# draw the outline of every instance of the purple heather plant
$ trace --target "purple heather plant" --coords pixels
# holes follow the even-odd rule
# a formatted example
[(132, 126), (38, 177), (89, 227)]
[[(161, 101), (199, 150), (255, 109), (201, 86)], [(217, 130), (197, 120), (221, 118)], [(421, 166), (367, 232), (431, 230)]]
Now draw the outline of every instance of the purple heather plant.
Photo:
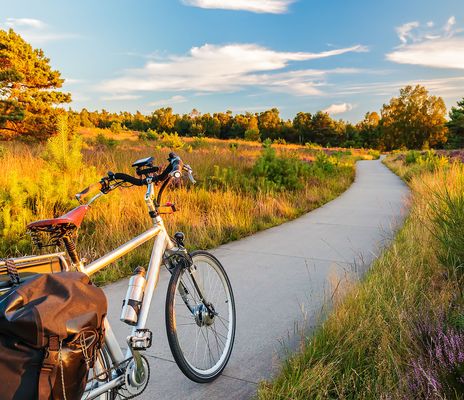
[(448, 323), (444, 314), (431, 318), (423, 318), (414, 325), (413, 332), (418, 341), (418, 355), (411, 363), (411, 369), (407, 377), (407, 389), (414, 398), (434, 399), (453, 398), (460, 398), (464, 392), (464, 332)]

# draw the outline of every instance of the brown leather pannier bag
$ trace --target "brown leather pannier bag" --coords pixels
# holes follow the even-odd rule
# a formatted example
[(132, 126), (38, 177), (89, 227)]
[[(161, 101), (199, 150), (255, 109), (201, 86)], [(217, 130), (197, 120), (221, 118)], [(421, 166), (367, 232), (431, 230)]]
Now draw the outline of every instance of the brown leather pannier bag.
[(36, 399), (43, 400), (56, 399), (79, 400), (83, 394), (87, 380), (88, 371), (92, 366), (98, 350), (103, 343), (104, 331), (104, 320), (107, 310), (107, 301), (103, 290), (91, 284), (87, 275), (77, 272), (60, 272), (52, 274), (43, 274), (32, 277), (0, 297), (0, 378), (2, 382), (0, 392), (0, 400), (23, 400)]

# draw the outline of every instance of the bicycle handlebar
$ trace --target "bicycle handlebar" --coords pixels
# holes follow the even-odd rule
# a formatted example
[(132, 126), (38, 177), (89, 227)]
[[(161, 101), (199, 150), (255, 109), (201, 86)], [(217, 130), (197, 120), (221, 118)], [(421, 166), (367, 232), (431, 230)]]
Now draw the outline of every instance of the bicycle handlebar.
[[(151, 174), (144, 178), (137, 178), (131, 175), (124, 173), (114, 173), (109, 170), (107, 177), (102, 178), (99, 183), (101, 185), (100, 191), (105, 194), (119, 186), (123, 183), (128, 183), (137, 186), (143, 186), (150, 182), (149, 179), (156, 184), (162, 182), (167, 183), (169, 182), (165, 182), (171, 178), (180, 178), (182, 174), (182, 171), (186, 171), (190, 180), (193, 184), (196, 183), (193, 177), (191, 167), (183, 162), (177, 154), (171, 152), (168, 157), (169, 164), (166, 167), (160, 174), (152, 176), (150, 175), (159, 169), (156, 167), (152, 167), (138, 172), (146, 172)], [(75, 195), (76, 199), (80, 202), (90, 191), (90, 189), (98, 183), (96, 183), (89, 186), (79, 193)], [(114, 186), (110, 183), (113, 181), (122, 181)], [(166, 186), (164, 183), (161, 192), (163, 191)]]

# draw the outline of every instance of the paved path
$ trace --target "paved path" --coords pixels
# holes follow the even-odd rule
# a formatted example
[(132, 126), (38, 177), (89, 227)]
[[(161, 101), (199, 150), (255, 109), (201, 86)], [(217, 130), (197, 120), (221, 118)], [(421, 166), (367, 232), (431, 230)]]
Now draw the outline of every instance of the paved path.
[[(185, 378), (173, 361), (166, 337), (164, 319), (164, 302), (169, 273), (163, 270), (152, 306), (152, 316), (148, 327), (154, 332), (154, 345), (145, 353), (150, 359), (152, 375), (149, 387), (141, 398), (146, 399), (247, 399), (254, 395), (259, 381), (268, 377), (277, 370), (279, 359), (283, 352), (296, 346), (301, 328), (307, 329), (320, 321), (323, 307), (337, 282), (347, 277), (359, 276), (379, 253), (380, 248), (392, 238), (394, 227), (401, 222), (405, 212), (404, 200), (408, 192), (407, 187), (379, 161), (360, 161), (357, 165), (357, 176), (355, 182), (341, 197), (298, 219), (217, 248), (214, 253), (224, 265), (230, 277), (235, 295), (237, 312), (237, 329), (235, 346), (229, 363), (221, 377), (211, 384), (196, 384)], [(121, 343), (128, 333), (128, 328), (118, 321), (121, 303), (126, 291), (127, 283), (125, 279), (106, 288), (110, 306), (109, 318)]]

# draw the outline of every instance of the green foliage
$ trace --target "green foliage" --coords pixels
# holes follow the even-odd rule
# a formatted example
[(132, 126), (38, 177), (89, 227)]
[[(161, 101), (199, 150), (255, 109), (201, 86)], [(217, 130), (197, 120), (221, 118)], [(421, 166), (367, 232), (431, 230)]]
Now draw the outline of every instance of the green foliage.
[(381, 154), (380, 151), (371, 149), (368, 152), (368, 154), (372, 156), (373, 159), (379, 159)]
[(335, 169), (338, 164), (338, 160), (336, 156), (329, 156), (323, 151), (319, 151), (316, 156), (316, 158), (314, 162), (314, 166), (318, 169), (325, 172), (330, 173), (334, 172)]
[(57, 129), (57, 135), (49, 139), (48, 139), (44, 156), (48, 163), (59, 171), (68, 172), (79, 170), (82, 166), (82, 156), (81, 152), (82, 148), (82, 139), (76, 135), (70, 135), (66, 115), (62, 115), (58, 118)]
[(110, 127), (110, 131), (113, 133), (117, 134), (123, 131), (123, 128), (120, 122), (113, 122)]
[(457, 107), (452, 107), (449, 113), (449, 120), (446, 124), (449, 130), (450, 134), (448, 140), (448, 144), (450, 148), (464, 148), (464, 99), (463, 99), (457, 103)]
[(400, 90), (400, 96), (396, 98), (392, 98), (388, 104), (384, 104), (381, 113), (382, 117), (381, 124), (382, 141), (385, 148), (389, 150), (404, 146), (410, 149), (421, 149), (425, 146), (435, 146), (440, 145), (446, 142), (447, 129), (445, 125), (445, 120), (446, 108), (442, 97), (430, 96), (425, 87), (418, 85), (414, 87), (408, 86)]
[(160, 135), (158, 142), (162, 147), (163, 147), (171, 149), (179, 149), (183, 148), (185, 144), (181, 137), (176, 133), (171, 134), (164, 132)]
[(194, 149), (208, 148), (208, 143), (204, 137), (194, 137), (193, 141), (190, 144), (191, 148)]
[(155, 130), (149, 129), (145, 132), (140, 132), (139, 135), (138, 134), (140, 140), (149, 141), (156, 141), (160, 139), (160, 136)]
[(244, 139), (248, 141), (259, 141), (260, 139), (260, 133), (258, 129), (247, 129), (244, 133)]
[(239, 144), (236, 142), (231, 142), (230, 144), (229, 142), (229, 147), (230, 151), (235, 153), (238, 149), (239, 148)]
[(414, 164), (418, 163), (421, 158), (421, 152), (416, 150), (411, 150), (407, 152), (405, 157), (405, 161), (407, 165)]
[(97, 136), (95, 140), (95, 144), (98, 146), (102, 146), (111, 149), (115, 148), (119, 143), (118, 141), (112, 138), (108, 137), (104, 134), (100, 132)]
[(302, 180), (309, 175), (310, 171), (309, 165), (292, 156), (277, 156), (275, 149), (270, 147), (266, 147), (263, 152), (262, 156), (258, 158), (252, 170), (252, 175), (260, 181), (260, 186), (269, 190), (295, 190), (300, 189), (304, 186)]
[(0, 97), (1, 101), (0, 112), (0, 135), (6, 138), (17, 136), (27, 136), (40, 140), (46, 139), (56, 132), (56, 125), (57, 117), (64, 111), (54, 106), (71, 101), (71, 95), (54, 90), (61, 87), (63, 82), (58, 71), (51, 69), (48, 58), (46, 58), (42, 50), (33, 48), (11, 29), (7, 32), (0, 29)]

